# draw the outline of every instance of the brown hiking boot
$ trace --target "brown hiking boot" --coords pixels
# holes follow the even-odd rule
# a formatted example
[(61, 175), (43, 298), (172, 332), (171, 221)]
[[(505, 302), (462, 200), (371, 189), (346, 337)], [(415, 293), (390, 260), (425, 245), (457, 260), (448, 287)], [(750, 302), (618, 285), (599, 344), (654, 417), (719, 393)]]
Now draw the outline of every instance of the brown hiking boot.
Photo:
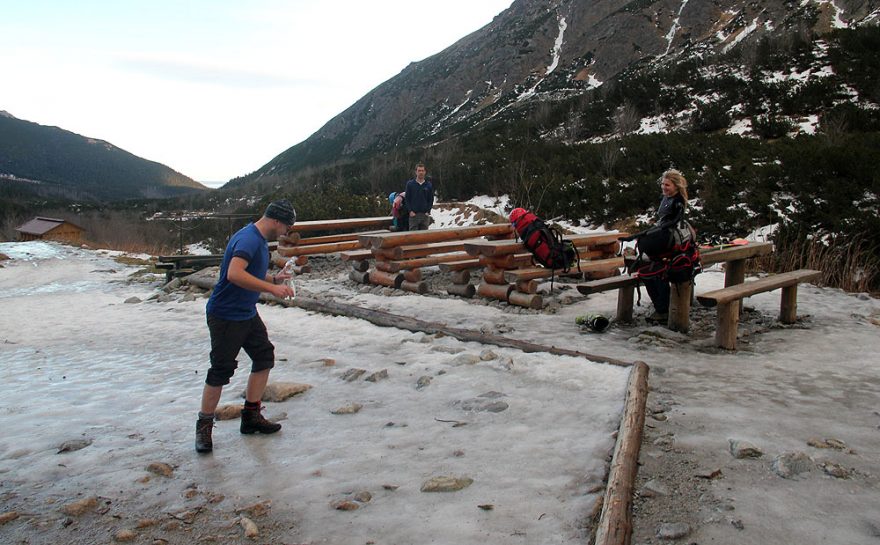
[(280, 430), (282, 426), (278, 423), (274, 423), (269, 421), (262, 416), (260, 412), (262, 407), (255, 409), (243, 409), (241, 413), (241, 419), (240, 432), (243, 434), (252, 434), (258, 432), (264, 434), (271, 434)]
[(214, 423), (213, 417), (209, 418), (198, 418), (196, 428), (196, 433), (195, 448), (198, 453), (207, 453), (211, 452), (213, 447), (212, 442), (212, 431)]

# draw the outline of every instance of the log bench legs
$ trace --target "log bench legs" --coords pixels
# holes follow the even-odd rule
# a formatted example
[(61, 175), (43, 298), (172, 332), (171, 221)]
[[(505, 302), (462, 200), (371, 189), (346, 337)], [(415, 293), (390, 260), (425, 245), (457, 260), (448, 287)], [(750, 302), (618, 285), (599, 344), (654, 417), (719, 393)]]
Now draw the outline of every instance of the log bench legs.
[(633, 320), (634, 295), (635, 289), (635, 285), (629, 285), (618, 288), (618, 296), (616, 316), (617, 321), (625, 323), (631, 323)]
[(689, 329), (689, 314), (693, 289), (693, 284), (689, 282), (678, 284), (671, 284), (670, 289), (670, 299), (668, 313), (668, 320), (667, 325), (669, 329), (683, 333), (687, 333)]
[(737, 300), (726, 303), (717, 305), (717, 321), (715, 339), (716, 346), (730, 350), (734, 350), (736, 346), (737, 333), (739, 320), (739, 309), (741, 300)]

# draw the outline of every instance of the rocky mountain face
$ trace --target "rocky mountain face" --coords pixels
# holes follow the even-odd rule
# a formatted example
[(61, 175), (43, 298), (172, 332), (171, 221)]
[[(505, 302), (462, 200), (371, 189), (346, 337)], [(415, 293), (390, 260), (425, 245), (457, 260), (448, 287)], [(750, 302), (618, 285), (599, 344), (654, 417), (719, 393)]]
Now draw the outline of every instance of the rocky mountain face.
[(555, 103), (574, 96), (589, 96), (591, 90), (605, 91), (624, 74), (756, 48), (761, 41), (780, 33), (799, 30), (817, 37), (834, 29), (876, 23), (880, 16), (880, 1), (871, 0), (635, 0), (517, 0), (488, 25), (428, 59), (407, 66), (401, 73), (384, 83), (330, 121), (307, 140), (288, 149), (258, 171), (232, 183), (237, 186), (270, 175), (287, 180), (303, 168), (330, 164), (362, 153), (383, 152), (400, 147), (423, 146), (475, 130), (493, 120), (518, 118), (540, 103)]
[(0, 199), (34, 195), (72, 199), (82, 201), (109, 201), (148, 198), (163, 198), (207, 190), (205, 186), (166, 166), (134, 155), (105, 141), (86, 137), (55, 127), (45, 126), (19, 119), (5, 111), (0, 111)]

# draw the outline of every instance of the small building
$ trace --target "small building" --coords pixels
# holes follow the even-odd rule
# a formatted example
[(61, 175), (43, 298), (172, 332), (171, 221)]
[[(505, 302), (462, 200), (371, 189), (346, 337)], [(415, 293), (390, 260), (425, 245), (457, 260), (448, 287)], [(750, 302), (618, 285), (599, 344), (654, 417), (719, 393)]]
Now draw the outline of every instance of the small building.
[(19, 241), (41, 240), (41, 239), (65, 241), (70, 242), (81, 242), (85, 229), (64, 219), (50, 218), (37, 216), (24, 224), (16, 228)]

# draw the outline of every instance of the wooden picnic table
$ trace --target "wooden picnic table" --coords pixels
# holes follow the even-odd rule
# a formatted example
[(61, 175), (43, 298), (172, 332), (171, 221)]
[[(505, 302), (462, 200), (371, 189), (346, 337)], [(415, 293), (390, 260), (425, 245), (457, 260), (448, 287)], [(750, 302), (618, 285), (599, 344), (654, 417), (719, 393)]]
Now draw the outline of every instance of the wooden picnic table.
[[(769, 255), (774, 250), (771, 242), (758, 242), (740, 246), (733, 246), (701, 250), (701, 260), (703, 267), (719, 263), (725, 263), (725, 287), (744, 283), (746, 259)], [(634, 290), (639, 281), (635, 276), (621, 276), (617, 277), (591, 281), (576, 286), (580, 293), (587, 295), (618, 288), (617, 320), (627, 322), (632, 321), (633, 313)], [(681, 284), (675, 284), (670, 296), (669, 320), (667, 324), (670, 329), (687, 332), (689, 328), (689, 313), (692, 296), (692, 284), (688, 282)]]

